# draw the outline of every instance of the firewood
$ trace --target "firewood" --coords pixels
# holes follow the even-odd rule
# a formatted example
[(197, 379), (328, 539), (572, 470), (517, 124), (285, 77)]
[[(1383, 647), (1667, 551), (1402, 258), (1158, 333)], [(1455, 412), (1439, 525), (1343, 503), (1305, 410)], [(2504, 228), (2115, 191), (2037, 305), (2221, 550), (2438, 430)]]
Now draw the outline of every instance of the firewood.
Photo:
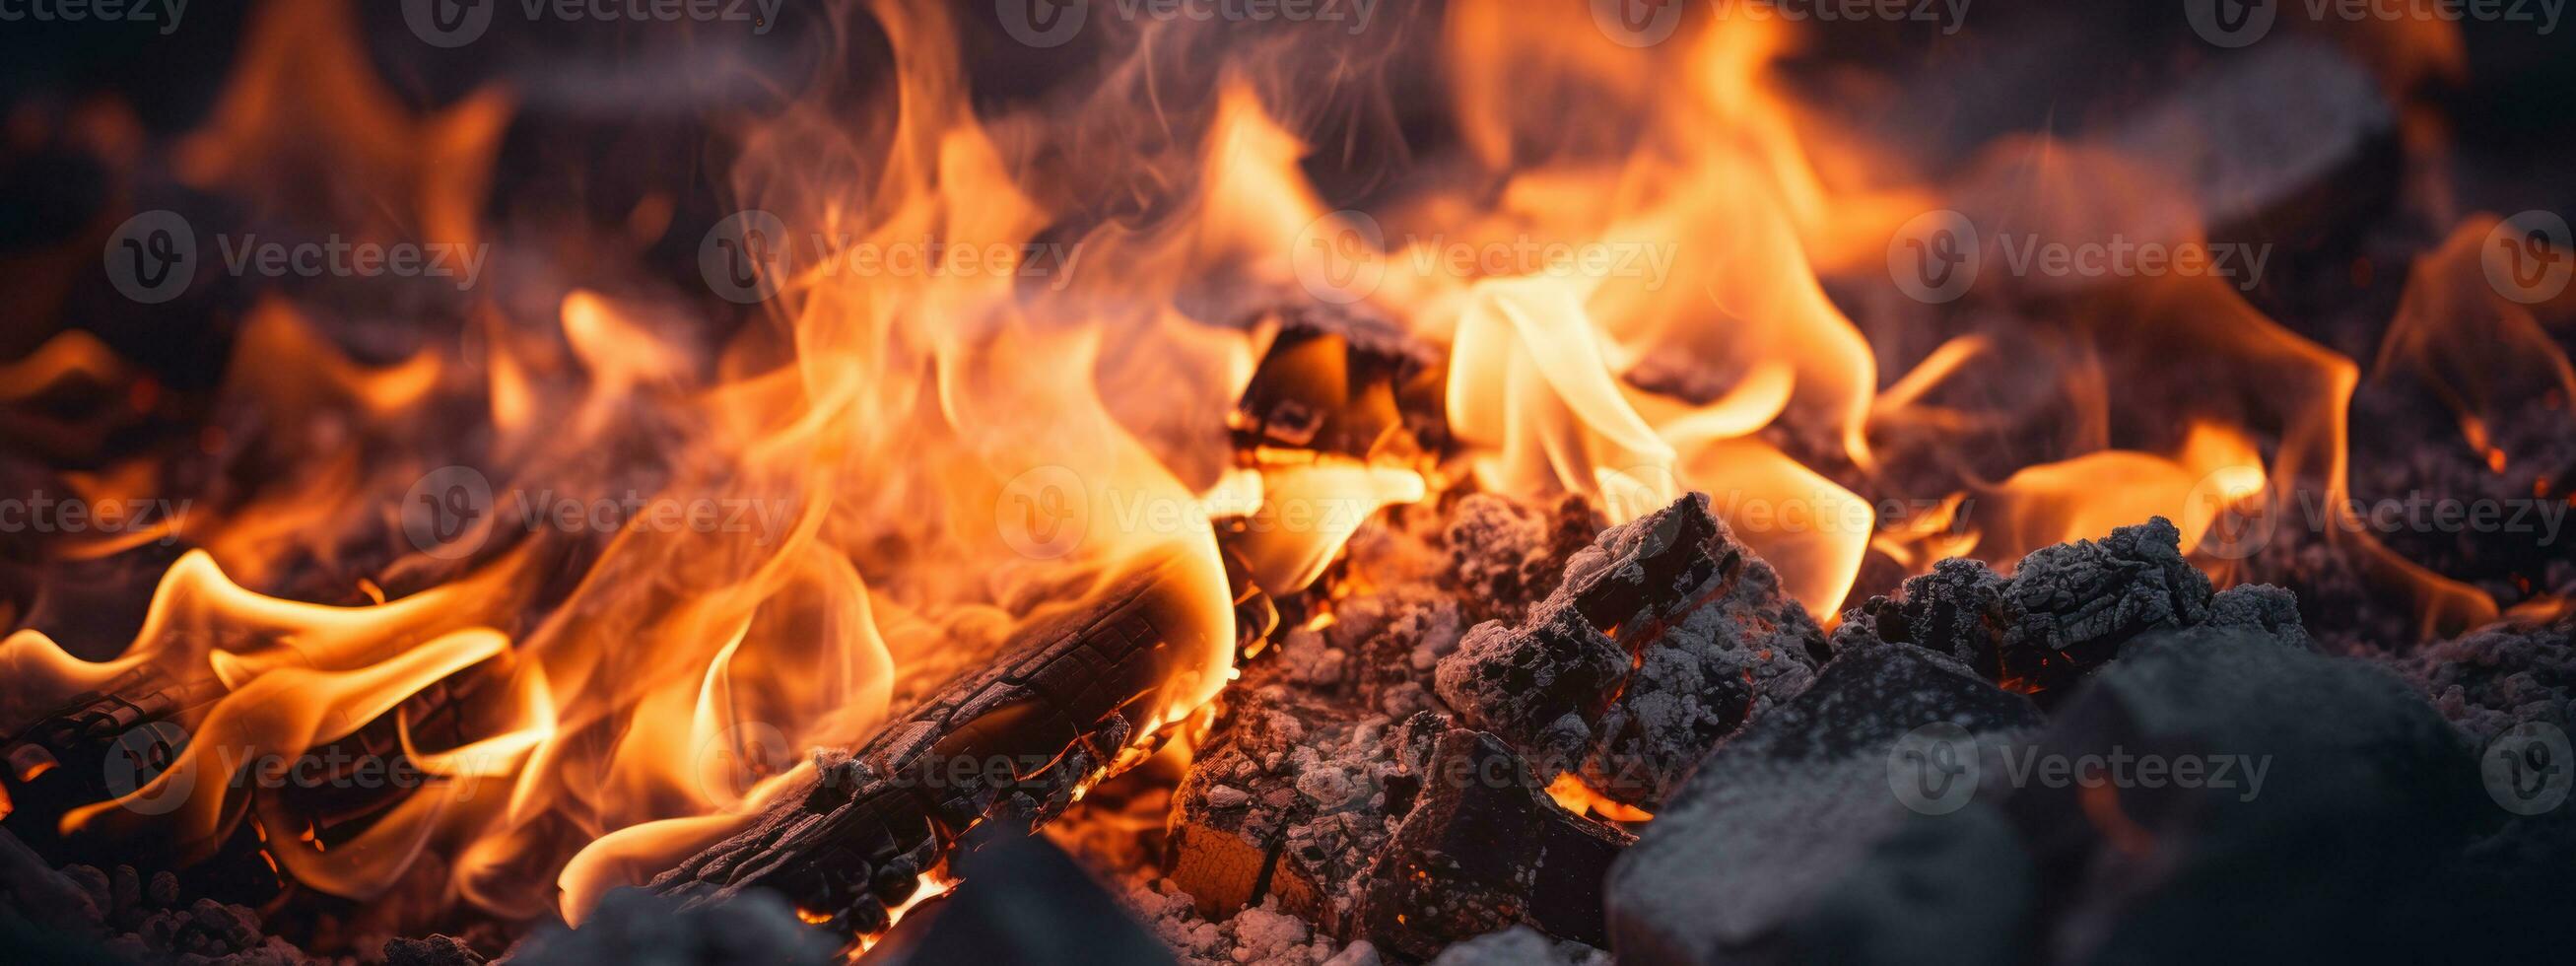
[[(655, 893), (681, 897), (685, 909), (721, 902), (755, 889), (774, 891), (844, 933), (877, 933), (889, 925), (889, 910), (915, 893), (922, 874), (938, 866), (964, 833), (1001, 809), (1014, 809), (1041, 823), (1061, 812), (1078, 788), (1111, 770), (1154, 693), (1183, 660), (1211, 644), (1195, 639), (1181, 565), (1177, 560), (1128, 575), (1075, 615), (1036, 625), (1013, 638), (986, 670), (952, 683), (852, 751), (819, 755), (817, 777), (776, 802), (747, 829), (699, 853), (648, 884)], [(1258, 634), (1268, 627), (1253, 622), (1243, 629)], [(1011, 766), (997, 771), (985, 764), (999, 760)], [(1239, 611), (1259, 602), (1239, 599)]]
[(2023, 558), (2008, 579), (1976, 560), (1954, 559), (1939, 562), (1932, 573), (1907, 580), (1896, 598), (1875, 597), (1848, 614), (1837, 638), (1912, 643), (1952, 656), (2008, 689), (2043, 697), (2060, 692), (2118, 654), (2122, 645), (2151, 631), (2202, 625), (2253, 627), (2304, 648), (2308, 644), (2293, 599), (2277, 588), (2255, 585), (2213, 594), (2211, 582), (2180, 554), (2178, 528), (2159, 516), (2141, 525), (2117, 528), (2101, 541), (2080, 540), (2040, 549)]

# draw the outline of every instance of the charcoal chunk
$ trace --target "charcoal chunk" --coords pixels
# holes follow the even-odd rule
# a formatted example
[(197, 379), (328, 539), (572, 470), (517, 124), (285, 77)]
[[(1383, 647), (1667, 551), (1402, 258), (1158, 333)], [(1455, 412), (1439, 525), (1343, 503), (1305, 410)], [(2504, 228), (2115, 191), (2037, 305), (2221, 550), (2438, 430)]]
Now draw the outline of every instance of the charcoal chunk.
[(1597, 792), (1618, 802), (1649, 806), (1662, 802), (1710, 747), (1763, 709), (1804, 688), (1827, 653), (1823, 634), (1796, 601), (1781, 590), (1776, 572), (1737, 541), (1710, 512), (1708, 497), (1693, 492), (1662, 510), (1600, 533), (1592, 545), (1569, 559), (1559, 586), (1516, 627), (1493, 621), (1478, 625), (1437, 668), (1436, 691), (1465, 724), (1498, 733), (1547, 774), (1573, 771)]
[(2201, 779), (2191, 782), (2030, 783), (2004, 800), (2005, 811), (2037, 853), (2052, 956), (2091, 962), (2371, 958), (2405, 946), (2408, 936), (2389, 926), (2421, 899), (2416, 887), (2468, 843), (2488, 807), (2465, 742), (2401, 678), (2365, 661), (2322, 657), (2245, 628), (2192, 628), (2143, 639), (2073, 696), (2032, 751), (2052, 759), (2128, 755), (2139, 761), (2198, 762)]
[(509, 960), (522, 966), (568, 966), (609, 962), (661, 966), (687, 966), (753, 962), (820, 965), (837, 961), (837, 942), (799, 922), (795, 909), (775, 894), (754, 889), (729, 895), (723, 901), (685, 905), (682, 901), (636, 889), (616, 889), (607, 894), (578, 929), (545, 931), (529, 939)]
[(1344, 920), (1360, 873), (1381, 848), (1393, 824), (1390, 802), (1397, 799), (1398, 747), (1404, 735), (1384, 718), (1351, 713), (1351, 709), (1283, 688), (1269, 687), (1236, 696), (1177, 792), (1167, 847), (1170, 877), (1193, 898), (1201, 915), (1216, 920), (1273, 898), (1283, 911), (1332, 927)]
[(1709, 757), (1612, 870), (1607, 904), (1614, 951), (1622, 963), (1775, 962), (1792, 958), (1791, 933), (1909, 812), (1891, 785), (1890, 754), (1910, 731), (1935, 724), (1952, 725), (1984, 744), (2041, 722), (2029, 699), (2000, 690), (1946, 657), (1912, 646), (1881, 643), (1838, 655), (1805, 692), (1752, 722)]
[(1600, 890), (1611, 864), (1631, 840), (1625, 832), (1566, 812), (1544, 792), (1541, 780), (1496, 735), (1454, 728), (1441, 735), (1424, 767), (1422, 795), (1367, 871), (1356, 915), (1357, 934), (1378, 948), (1418, 958), (1429, 958), (1451, 943), (1524, 923), (1556, 937), (1597, 945), (1606, 941)]
[(389, 941), (384, 948), (385, 966), (482, 966), (487, 960), (463, 942), (451, 936), (434, 934), (423, 938), (399, 938)]
[(1977, 561), (1955, 558), (1939, 562), (1931, 573), (1907, 580), (1896, 598), (1874, 598), (1849, 614), (1839, 640), (1866, 633), (1891, 642), (1911, 643), (1951, 655), (2003, 687), (2052, 699), (2118, 654), (2124, 644), (2154, 632), (2206, 624), (2253, 627), (2297, 648), (2310, 646), (2289, 592), (2266, 586), (2242, 587), (2214, 594), (2211, 583), (2180, 553), (2180, 532), (2170, 521), (2156, 516), (2143, 524), (2118, 528), (2101, 541), (2083, 540), (2042, 548), (2024, 557), (2007, 579)]
[(993, 966), (1011, 963), (1057, 963), (1072, 966), (1174, 963), (1173, 953), (1090, 874), (1045, 837), (1007, 833), (985, 836), (982, 845), (957, 855), (955, 862), (963, 881), (916, 924), (911, 915), (888, 939), (888, 962), (917, 966)]
[(1805, 911), (1784, 927), (1782, 945), (1788, 960), (1803, 962), (1894, 963), (1919, 962), (1936, 949), (1941, 963), (2005, 965), (2022, 961), (2037, 895), (2034, 863), (2017, 833), (1993, 803), (1973, 800), (1951, 814), (1906, 816), (1893, 834), (1875, 844), (1861, 860), (1825, 889)]

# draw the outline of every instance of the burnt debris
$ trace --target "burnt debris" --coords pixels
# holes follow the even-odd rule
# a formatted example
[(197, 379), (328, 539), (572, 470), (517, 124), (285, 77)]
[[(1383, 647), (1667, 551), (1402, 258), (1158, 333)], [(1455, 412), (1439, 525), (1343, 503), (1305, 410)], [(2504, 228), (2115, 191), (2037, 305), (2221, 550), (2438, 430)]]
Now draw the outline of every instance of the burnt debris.
[(1742, 544), (1710, 512), (1707, 496), (1694, 493), (1664, 509), (1608, 530), (1568, 561), (1560, 585), (1516, 627), (1490, 621), (1475, 628), (1437, 670), (1438, 693), (1466, 724), (1499, 734), (1546, 771), (1572, 772), (1610, 800), (1648, 806), (1664, 800), (1710, 747), (1763, 709), (1803, 689), (1828, 655), (1824, 635), (1800, 604), (1782, 592), (1776, 573)]
[(1429, 753), (1415, 766), (1422, 792), (1366, 873), (1354, 927), (1377, 948), (1426, 959), (1453, 943), (1519, 924), (1533, 925), (1547, 934), (1597, 947), (1608, 942), (1601, 911), (1602, 884), (1612, 863), (1633, 839), (1626, 832), (1568, 813), (1545, 794), (1540, 778), (1493, 734), (1454, 728), (1439, 734)]
[[(826, 755), (805, 788), (784, 797), (748, 829), (709, 848), (652, 881), (650, 888), (695, 908), (759, 890), (775, 891), (843, 933), (875, 933), (890, 925), (890, 910), (914, 894), (924, 873), (938, 866), (963, 833), (1002, 809), (1038, 822), (1061, 812), (1081, 783), (1105, 772), (1134, 738), (1132, 717), (1175, 669), (1172, 655), (1220, 645), (1175, 637), (1193, 632), (1186, 596), (1171, 594), (1172, 569), (1152, 566), (1129, 576), (1077, 615), (1038, 626), (1020, 637), (990, 669), (954, 683), (847, 755)], [(1006, 769), (956, 767), (998, 759), (1011, 763)], [(1043, 763), (1022, 772), (1021, 763)]]
[[(1977, 757), (1982, 743), (2038, 727), (2042, 719), (2028, 699), (1996, 688), (1948, 658), (1907, 644), (1870, 644), (1840, 655), (1820, 671), (1813, 686), (1728, 739), (1694, 774), (1610, 873), (1607, 908), (1615, 949), (1623, 963), (1787, 962), (1816, 902), (1909, 813), (1892, 784), (1890, 757), (1911, 732), (1934, 725), (1957, 729), (1947, 755)], [(1969, 793), (1973, 777), (1961, 786), (1920, 789), (1928, 801)], [(1955, 779), (1957, 772), (1926, 773), (1927, 780)]]
[(2278, 588), (2256, 584), (2214, 593), (2210, 580), (2181, 556), (2179, 530), (2161, 516), (2142, 524), (2118, 528), (2101, 541), (2081, 540), (2040, 549), (2023, 558), (2006, 578), (1982, 562), (1958, 557), (1937, 563), (1932, 573), (1907, 580), (1895, 597), (1874, 597), (1847, 615), (1837, 641), (1876, 640), (1917, 645), (1952, 656), (2007, 689), (2044, 697), (2058, 692), (2117, 655), (2124, 644), (2155, 631), (2203, 625), (2254, 627), (2303, 647), (2307, 642), (2292, 595)]

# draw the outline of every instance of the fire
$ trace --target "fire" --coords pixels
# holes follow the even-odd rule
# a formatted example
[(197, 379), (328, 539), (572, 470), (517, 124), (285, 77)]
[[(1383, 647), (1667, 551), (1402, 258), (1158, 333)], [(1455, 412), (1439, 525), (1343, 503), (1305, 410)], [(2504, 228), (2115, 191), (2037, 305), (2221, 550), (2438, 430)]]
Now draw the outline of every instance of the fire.
[[(505, 917), (581, 919), (604, 892), (663, 872), (813, 776), (812, 750), (850, 747), (959, 671), (988, 664), (1014, 629), (1079, 607), (1124, 569), (1171, 566), (1213, 645), (1174, 656), (1126, 759), (1197, 715), (1233, 673), (1230, 555), (1275, 596), (1315, 586), (1373, 513), (1473, 487), (1530, 498), (1583, 493), (1619, 522), (1700, 490), (1818, 618), (1834, 621), (1874, 554), (1911, 573), (1955, 553), (1995, 560), (2164, 514), (2199, 551), (2223, 514), (2282, 510), (2298, 485), (2346, 490), (2348, 413), (2363, 367), (2272, 322), (2226, 286), (2182, 279), (2048, 302), (2028, 346), (1977, 333), (1925, 339), (1904, 366), (1827, 296), (1827, 283), (1881, 273), (1886, 240), (1913, 212), (2038, 207), (2052, 238), (2132, 225), (2151, 237), (2200, 238), (2188, 197), (2107, 145), (2017, 139), (1947, 181), (1803, 108), (1774, 75), (1800, 38), (1776, 20), (1704, 23), (1650, 50), (1613, 44), (1576, 4), (1455, 3), (1437, 32), (1463, 157), (1365, 210), (1333, 211), (1306, 173), (1316, 112), (1281, 87), (1299, 52), (1265, 45), (1206, 74), (1189, 104), (1159, 104), (1180, 24), (1156, 24), (1085, 100), (985, 109), (972, 94), (947, 4), (881, 0), (827, 19), (833, 54), (881, 41), (892, 61), (887, 90), (843, 90), (834, 76), (742, 129), (727, 189), (746, 217), (706, 247), (768, 291), (738, 327), (711, 324), (710, 304), (596, 265), (579, 230), (484, 213), (511, 97), (492, 89), (430, 114), (405, 109), (370, 66), (346, 3), (267, 3), (211, 120), (172, 149), (178, 178), (250, 202), (263, 219), (382, 240), (517, 245), (495, 285), (363, 354), (332, 334), (371, 320), (321, 294), (263, 292), (247, 311), (214, 411), (260, 417), (211, 424), (186, 452), (136, 456), (70, 479), (97, 501), (214, 476), (201, 513), (64, 553), (101, 560), (161, 542), (189, 547), (161, 574), (141, 628), (118, 648), (30, 627), (0, 640), (0, 732), (133, 674), (208, 696), (185, 714), (186, 743), (145, 783), (65, 817), (67, 833), (161, 834), (204, 856), (246, 818), (267, 829), (314, 828), (254, 770), (389, 730), (419, 784), (365, 822), (267, 842), (281, 874), (324, 893), (369, 900), (423, 876), (449, 901)], [(1223, 423), (1277, 332), (1238, 319), (1284, 302), (1331, 302), (1439, 350), (1447, 452), (1384, 439), (1360, 452), (1234, 451)], [(2373, 371), (2415, 370), (2446, 395), (2474, 447), (2499, 389), (2432, 329), (2453, 324), (2484, 222), (2471, 222), (2424, 273)], [(0, 370), (0, 404), (76, 381), (158, 393), (102, 342), (69, 332)], [(1036, 284), (1016, 272), (862, 270), (863, 253), (1076, 250)], [(2527, 380), (2576, 396), (2576, 378), (2529, 310), (2482, 305), (2483, 341), (2522, 348)], [(2496, 614), (2493, 600), (2369, 546), (2362, 549), (2443, 626)], [(2063, 410), (2044, 454), (1993, 444), (2033, 408)], [(2187, 399), (2157, 372), (2183, 354), (2238, 396)], [(1566, 774), (1548, 790), (1571, 809), (1642, 822)], [(1981, 378), (2031, 384), (2030, 398), (1989, 405), (1951, 390)], [(658, 194), (622, 230), (691, 235)], [(789, 235), (749, 245), (753, 212)], [(2128, 410), (2157, 413), (2154, 427), (2113, 425)]]

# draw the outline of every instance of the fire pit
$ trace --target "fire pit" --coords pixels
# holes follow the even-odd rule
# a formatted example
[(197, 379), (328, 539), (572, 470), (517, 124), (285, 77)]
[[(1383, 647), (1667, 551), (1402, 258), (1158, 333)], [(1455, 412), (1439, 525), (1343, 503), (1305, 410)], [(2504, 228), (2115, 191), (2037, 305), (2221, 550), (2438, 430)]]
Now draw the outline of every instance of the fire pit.
[(2090, 9), (1770, 0), (620, 3), (268, 0), (248, 5), (0, 3), (12, 56), (0, 153), (0, 653), (0, 942), (41, 962), (724, 962), (1643, 963), (2565, 959), (2576, 892), (2576, 552), (2576, 398), (2571, 73), (2551, 8), (2157, 1)]

